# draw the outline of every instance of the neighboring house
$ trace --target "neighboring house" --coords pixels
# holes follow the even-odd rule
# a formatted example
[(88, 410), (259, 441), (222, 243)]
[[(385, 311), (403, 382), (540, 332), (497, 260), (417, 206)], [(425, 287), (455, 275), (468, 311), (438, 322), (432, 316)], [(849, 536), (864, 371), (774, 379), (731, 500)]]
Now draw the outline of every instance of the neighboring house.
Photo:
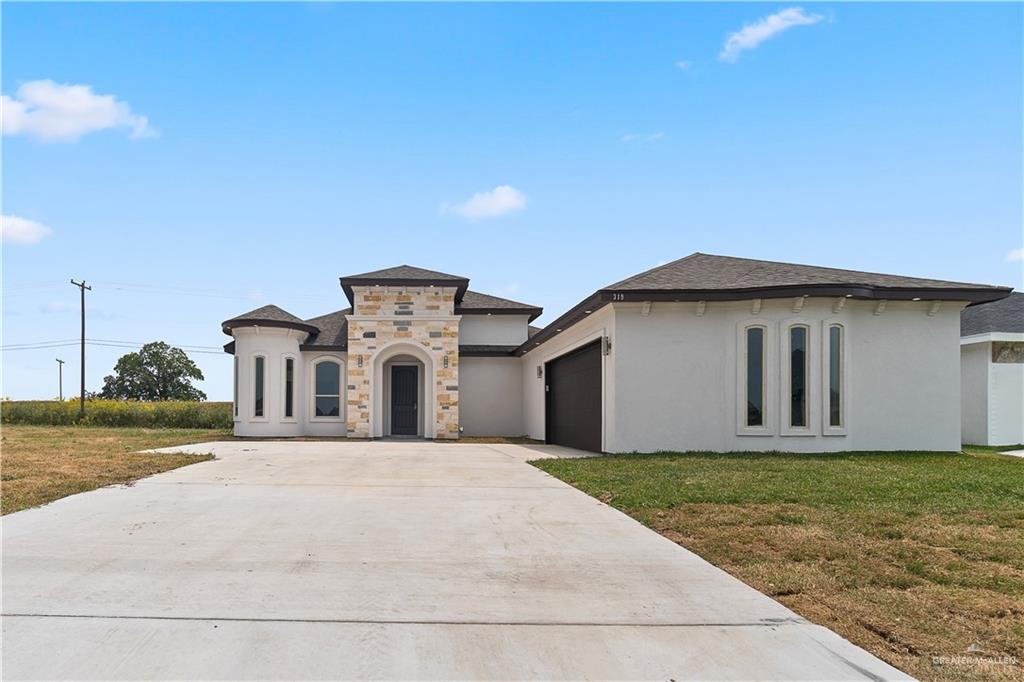
[(1010, 445), (1024, 443), (1024, 293), (1013, 293), (1007, 298), (966, 308), (961, 315), (961, 347), (962, 435), (964, 443), (986, 445)]
[(714, 451), (958, 450), (960, 446), (960, 383), (957, 344), (960, 313), (965, 305), (1004, 298), (1009, 288), (885, 275), (696, 253), (603, 288), (539, 331), (528, 325), (543, 309), (468, 290), (468, 278), (406, 266), (340, 278), (341, 288), (352, 307), (306, 321), (270, 305), (223, 322), (223, 330), (235, 339), (224, 348), (235, 355), (235, 434), (243, 436), (343, 436), (365, 438), (400, 436), (451, 439), (464, 435), (526, 436), (595, 451), (709, 450)]

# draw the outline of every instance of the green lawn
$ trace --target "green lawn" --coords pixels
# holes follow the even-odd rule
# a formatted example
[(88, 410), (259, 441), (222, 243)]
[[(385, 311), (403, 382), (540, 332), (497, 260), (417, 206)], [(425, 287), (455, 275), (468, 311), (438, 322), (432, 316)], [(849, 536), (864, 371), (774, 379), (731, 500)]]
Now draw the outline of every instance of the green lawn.
[[(969, 453), (849, 453), (832, 455), (667, 453), (537, 461), (533, 464), (617, 508), (780, 601), (807, 618), (824, 625), (911, 674), (922, 679), (1024, 679), (1024, 460), (996, 454), (993, 449), (972, 448)], [(932, 657), (971, 656), (971, 662), (942, 665)], [(985, 661), (1003, 655), (1017, 658), (1017, 665), (993, 664)]]
[(70, 495), (108, 485), (125, 483), (163, 471), (210, 459), (211, 455), (162, 454), (139, 454), (139, 450), (231, 438), (231, 431), (210, 429), (167, 429), (115, 428), (80, 426), (47, 426), (3, 425), (0, 452), (0, 500), (3, 514), (46, 503)]

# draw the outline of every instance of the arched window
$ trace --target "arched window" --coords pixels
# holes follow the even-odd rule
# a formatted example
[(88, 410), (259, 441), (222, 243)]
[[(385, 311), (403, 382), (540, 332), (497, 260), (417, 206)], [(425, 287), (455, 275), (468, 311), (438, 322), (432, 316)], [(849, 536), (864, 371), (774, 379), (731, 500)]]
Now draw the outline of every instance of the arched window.
[(765, 328), (761, 326), (752, 326), (745, 329), (745, 386), (746, 408), (745, 427), (765, 427), (765, 404), (766, 392), (765, 388), (766, 366), (766, 339)]
[(804, 325), (794, 325), (789, 328), (789, 427), (808, 428), (809, 418), (809, 403), (808, 399), (809, 379), (809, 328)]
[(844, 331), (841, 325), (836, 324), (828, 326), (828, 374), (827, 378), (828, 412), (828, 426), (834, 428), (840, 428), (845, 426), (843, 416), (843, 404), (844, 378), (843, 374), (844, 352)]
[(253, 395), (254, 399), (253, 408), (253, 416), (257, 418), (261, 418), (265, 417), (265, 370), (266, 358), (263, 356), (254, 356), (253, 384)]
[(341, 364), (331, 360), (323, 360), (314, 365), (314, 416), (319, 417), (340, 417), (341, 393)]
[(284, 399), (283, 404), (284, 412), (283, 417), (286, 419), (294, 419), (294, 394), (295, 372), (295, 359), (291, 357), (286, 357), (284, 363)]

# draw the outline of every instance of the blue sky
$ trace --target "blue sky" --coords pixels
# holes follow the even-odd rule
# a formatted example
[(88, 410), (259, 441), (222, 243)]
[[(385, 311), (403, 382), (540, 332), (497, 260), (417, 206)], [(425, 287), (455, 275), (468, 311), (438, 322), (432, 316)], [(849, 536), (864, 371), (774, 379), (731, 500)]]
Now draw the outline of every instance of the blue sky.
[[(211, 350), (226, 342), (218, 322), (268, 302), (307, 318), (346, 306), (336, 277), (403, 263), (469, 276), (472, 288), (545, 307), (546, 323), (602, 285), (696, 251), (1022, 287), (1022, 5), (672, 4), (643, 5), (7, 4), (2, 7), (4, 346), (73, 339), (78, 335), (78, 295), (68, 278), (90, 280), (88, 338), (133, 342), (157, 340)], [(56, 357), (65, 358), (65, 394), (77, 393), (78, 349), (71, 346), (3, 352), (3, 396), (44, 399), (56, 394)], [(200, 385), (212, 399), (230, 399), (230, 356), (192, 353), (208, 379)], [(125, 347), (89, 346), (87, 389), (97, 390)]]

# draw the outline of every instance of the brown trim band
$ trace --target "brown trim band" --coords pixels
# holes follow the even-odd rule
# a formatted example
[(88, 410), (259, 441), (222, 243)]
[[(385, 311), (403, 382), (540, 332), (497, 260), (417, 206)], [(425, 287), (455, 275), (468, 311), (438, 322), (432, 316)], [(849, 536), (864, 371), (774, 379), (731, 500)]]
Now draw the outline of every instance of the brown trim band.
[(532, 322), (543, 313), (543, 309), (538, 307), (520, 308), (479, 308), (461, 309), (456, 305), (454, 312), (457, 315), (529, 315), (528, 322)]
[(260, 327), (283, 328), (295, 329), (300, 331), (304, 331), (310, 334), (320, 334), (320, 328), (300, 322), (295, 322), (275, 320), (267, 320), (248, 318), (236, 318), (222, 322), (222, 329), (223, 333), (230, 335), (230, 330), (234, 328), (245, 327)]

